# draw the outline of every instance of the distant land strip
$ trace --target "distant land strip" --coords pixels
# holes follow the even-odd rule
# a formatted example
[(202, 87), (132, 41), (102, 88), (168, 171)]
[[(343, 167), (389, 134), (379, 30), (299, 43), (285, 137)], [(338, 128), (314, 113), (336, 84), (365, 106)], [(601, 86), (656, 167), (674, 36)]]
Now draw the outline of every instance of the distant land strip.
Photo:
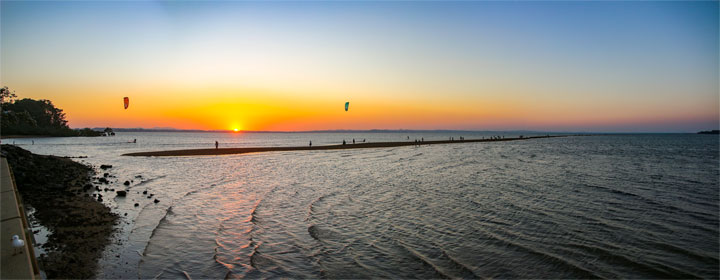
[(477, 139), (455, 140), (426, 141), (418, 142), (413, 141), (393, 142), (385, 142), (363, 143), (339, 145), (307, 146), (277, 147), (253, 147), (231, 148), (209, 149), (198, 149), (176, 150), (163, 151), (141, 152), (123, 154), (123, 156), (190, 156), (213, 155), (222, 155), (282, 151), (296, 151), (319, 150), (332, 150), (349, 149), (372, 148), (380, 148), (421, 145), (446, 144), (468, 143), (477, 142), (492, 142), (511, 141), (535, 139), (573, 136), (575, 135), (559, 135), (551, 136), (537, 136), (493, 139)]

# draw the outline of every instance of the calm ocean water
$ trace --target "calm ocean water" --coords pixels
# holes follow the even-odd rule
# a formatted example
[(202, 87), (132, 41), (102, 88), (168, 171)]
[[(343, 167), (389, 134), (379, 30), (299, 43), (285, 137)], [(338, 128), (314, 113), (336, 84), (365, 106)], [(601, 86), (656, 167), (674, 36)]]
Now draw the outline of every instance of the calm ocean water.
[[(130, 190), (126, 199), (104, 192), (105, 202), (123, 217), (123, 223), (101, 262), (100, 278), (183, 278), (185, 272), (193, 278), (267, 278), (271, 277), (316, 278), (719, 278), (719, 137), (711, 135), (675, 134), (619, 135), (541, 139), (494, 143), (474, 143), (356, 150), (284, 152), (218, 156), (151, 158), (119, 156), (128, 152), (211, 147), (216, 139), (223, 147), (308, 145), (336, 144), (343, 140), (396, 141), (411, 139), (439, 140), (455, 137), (477, 138), (501, 133), (245, 133), (121, 133), (116, 137), (19, 139), (13, 140), (34, 153), (68, 156), (89, 156), (80, 160), (94, 165), (113, 164), (110, 174), (116, 176), (111, 188)], [(126, 180), (133, 180), (128, 188), (121, 184)], [(137, 138), (137, 144), (126, 143)]]

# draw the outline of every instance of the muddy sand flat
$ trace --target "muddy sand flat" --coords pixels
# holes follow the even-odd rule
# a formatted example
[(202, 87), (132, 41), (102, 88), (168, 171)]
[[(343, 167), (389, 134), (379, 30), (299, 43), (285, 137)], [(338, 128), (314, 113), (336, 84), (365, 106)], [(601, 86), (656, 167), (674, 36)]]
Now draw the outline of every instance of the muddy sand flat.
[(214, 155), (242, 154), (247, 153), (271, 152), (278, 151), (292, 151), (325, 150), (353, 149), (370, 148), (380, 148), (421, 145), (448, 144), (454, 144), (480, 142), (492, 142), (511, 141), (526, 140), (542, 138), (565, 137), (569, 135), (562, 135), (560, 136), (539, 136), (516, 138), (484, 139), (451, 140), (415, 142), (416, 141), (394, 142), (387, 142), (365, 143), (338, 145), (312, 146), (276, 147), (255, 147), (233, 148), (207, 149), (198, 149), (176, 150), (160, 151), (142, 152), (123, 154), (123, 156), (191, 156)]

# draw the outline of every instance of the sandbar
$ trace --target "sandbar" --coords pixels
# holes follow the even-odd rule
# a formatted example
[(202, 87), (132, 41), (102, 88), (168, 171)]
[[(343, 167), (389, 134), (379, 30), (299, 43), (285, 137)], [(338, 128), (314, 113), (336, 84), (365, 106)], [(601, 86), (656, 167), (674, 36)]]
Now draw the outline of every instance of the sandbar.
[(526, 140), (542, 138), (565, 137), (572, 135), (547, 135), (545, 136), (536, 136), (492, 139), (476, 139), (454, 140), (442, 140), (415, 142), (416, 141), (391, 142), (381, 142), (365, 143), (312, 146), (262, 147), (243, 147), (239, 148), (199, 149), (171, 150), (163, 151), (140, 152), (123, 154), (123, 156), (144, 156), (148, 157), (153, 156), (159, 157), (164, 156), (192, 156), (215, 155), (223, 155), (281, 151), (304, 151), (327, 150), (355, 149), (370, 148), (382, 148), (408, 146), (444, 144), (454, 144), (480, 142), (492, 142), (511, 141)]

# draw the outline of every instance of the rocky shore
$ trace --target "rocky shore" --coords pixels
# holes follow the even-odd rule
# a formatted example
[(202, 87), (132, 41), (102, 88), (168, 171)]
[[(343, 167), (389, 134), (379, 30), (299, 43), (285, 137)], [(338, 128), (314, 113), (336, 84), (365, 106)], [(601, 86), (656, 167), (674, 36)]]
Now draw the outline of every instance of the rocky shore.
[(36, 155), (12, 145), (1, 145), (2, 157), (6, 157), (14, 175), (18, 190), (26, 207), (32, 207), (34, 210), (32, 218), (51, 232), (46, 243), (42, 245), (47, 253), (37, 257), (48, 278), (76, 279), (81, 278), (93, 278), (97, 269), (97, 261), (101, 256), (106, 245), (110, 244), (110, 238), (119, 219), (109, 208), (91, 196), (93, 189), (91, 182), (94, 171), (92, 167), (75, 162), (70, 159), (53, 156)]

